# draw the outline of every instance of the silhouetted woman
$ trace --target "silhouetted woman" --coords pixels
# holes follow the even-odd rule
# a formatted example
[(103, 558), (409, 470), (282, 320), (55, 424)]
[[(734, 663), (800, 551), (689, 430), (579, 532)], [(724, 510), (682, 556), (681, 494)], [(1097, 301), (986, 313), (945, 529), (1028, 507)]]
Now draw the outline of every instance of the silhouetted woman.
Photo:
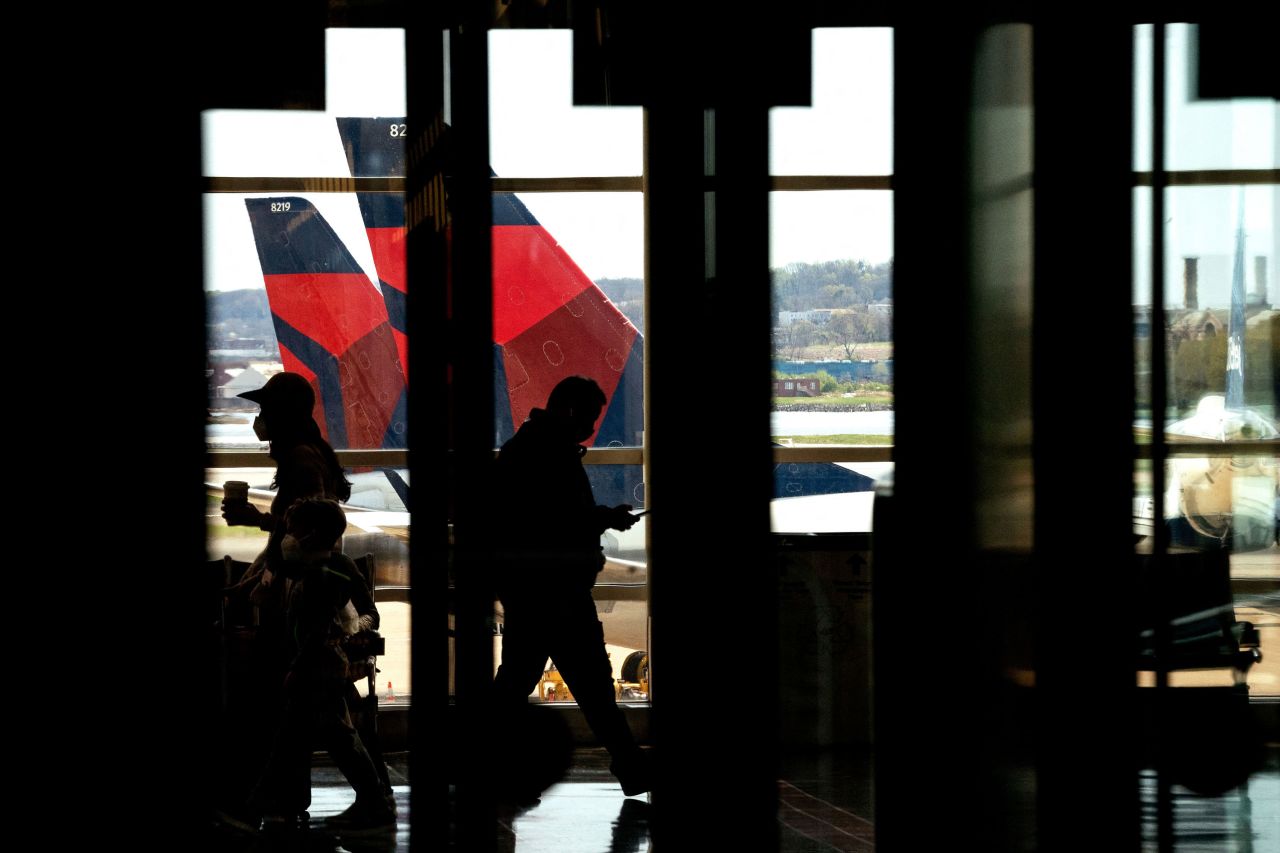
[(342, 502), (350, 498), (351, 487), (332, 447), (326, 442), (313, 415), (316, 397), (310, 382), (298, 373), (283, 372), (272, 376), (264, 386), (238, 395), (261, 406), (252, 428), (260, 440), (269, 442), (269, 456), (277, 466), (271, 486), (276, 493), (268, 513), (251, 504), (222, 504), (222, 516), (229, 525), (257, 527), (269, 533), (267, 544), (238, 583), (226, 591), (229, 596), (245, 595), (257, 608), (257, 623), (249, 659), (248, 690), (238, 699), (233, 716), (230, 752), (234, 753), (230, 800), (240, 802), (266, 755), (277, 714), (279, 692), (293, 654), (292, 642), (286, 631), (285, 607), (291, 582), (286, 576), (281, 544), (285, 536), (283, 520), (287, 509), (301, 498), (326, 498)]
[(281, 520), (289, 507), (300, 498), (322, 497), (344, 502), (350, 497), (351, 487), (333, 449), (324, 438), (313, 416), (315, 394), (308, 379), (297, 373), (283, 372), (275, 375), (261, 388), (245, 392), (237, 396), (259, 404), (260, 412), (252, 426), (259, 439), (269, 442), (269, 457), (276, 462), (276, 472), (271, 485), (276, 492), (269, 512), (263, 512), (252, 504), (223, 505), (223, 517), (229, 525), (254, 526), (270, 533), (267, 544), (237, 587), (250, 589), (251, 600), (261, 608), (282, 607), (284, 591), (279, 583), (281, 557), (280, 544), (284, 534)]

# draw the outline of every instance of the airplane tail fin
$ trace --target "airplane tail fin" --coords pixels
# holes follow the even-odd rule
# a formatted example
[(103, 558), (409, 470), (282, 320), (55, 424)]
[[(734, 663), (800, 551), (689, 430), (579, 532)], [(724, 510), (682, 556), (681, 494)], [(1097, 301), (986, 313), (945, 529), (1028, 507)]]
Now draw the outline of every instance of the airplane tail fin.
[[(642, 422), (640, 399), (640, 333), (560, 246), (514, 194), (504, 192), (493, 196), (495, 395), (499, 417), (498, 442), (506, 440), (534, 407), (543, 405), (551, 389), (562, 377), (575, 373), (592, 376), (604, 389), (608, 401), (595, 444), (638, 445)], [(404, 199), (398, 192), (361, 192), (357, 194), (389, 320), (405, 361), (406, 333), (404, 310), (406, 287), (404, 240), (406, 234)], [(405, 118), (337, 118), (337, 125), (353, 178), (405, 176)], [(447, 126), (442, 124), (438, 134), (447, 135)]]
[[(513, 193), (495, 193), (493, 199), (493, 269), (495, 410), (498, 414), (496, 442), (502, 444), (534, 408), (544, 406), (552, 389), (561, 379), (574, 374), (592, 377), (604, 391), (607, 401), (591, 443), (597, 447), (641, 445), (643, 430), (643, 335), (581, 269)], [(646, 505), (641, 465), (588, 465), (588, 474), (597, 501), (605, 505), (628, 504), (638, 507)]]
[(493, 202), (494, 335), (496, 367), (505, 381), (504, 393), (514, 427), (523, 421), (533, 408), (543, 406), (555, 385), (566, 376), (578, 374), (595, 378), (609, 400), (593, 442), (595, 446), (639, 446), (643, 427), (642, 390), (643, 337), (637, 329), (572, 259), (513, 193), (496, 193)]
[[(406, 213), (404, 195), (395, 189), (356, 191), (376, 270), (376, 287), (315, 207), (298, 196), (246, 200), (285, 368), (308, 376), (317, 385), (318, 419), (335, 447), (407, 447)], [(514, 193), (493, 194), (493, 259), (495, 443), (502, 444), (565, 376), (578, 374), (596, 379), (608, 400), (592, 442), (596, 446), (640, 446), (643, 438), (643, 335), (578, 265)], [(335, 119), (353, 178), (396, 178), (406, 175), (406, 126), (404, 117)], [(830, 462), (779, 466), (775, 471), (776, 498), (870, 490), (871, 480)], [(588, 469), (597, 498), (601, 503), (645, 505), (640, 465), (596, 465)], [(440, 122), (433, 149), (447, 160), (447, 126)]]
[(316, 419), (329, 442), (338, 448), (402, 448), (407, 446), (407, 407), (405, 378), (384, 301), (335, 232), (311, 202), (299, 197), (246, 198), (247, 206), (284, 368), (304, 375), (315, 385), (317, 404)]
[[(407, 377), (408, 364), (406, 312), (407, 279), (405, 246), (406, 224), (403, 193), (393, 191), (358, 191), (356, 196), (364, 223), (386, 312), (399, 353), (400, 363)], [(378, 118), (338, 117), (336, 121), (352, 178), (404, 177), (405, 173), (405, 140), (407, 125), (404, 117)]]
[(1228, 325), (1226, 371), (1225, 405), (1228, 410), (1240, 410), (1244, 408), (1243, 390), (1244, 382), (1244, 358), (1245, 304), (1244, 270), (1245, 264), (1244, 199), (1244, 190), (1242, 186), (1239, 195), (1239, 208), (1231, 291), (1231, 301)]

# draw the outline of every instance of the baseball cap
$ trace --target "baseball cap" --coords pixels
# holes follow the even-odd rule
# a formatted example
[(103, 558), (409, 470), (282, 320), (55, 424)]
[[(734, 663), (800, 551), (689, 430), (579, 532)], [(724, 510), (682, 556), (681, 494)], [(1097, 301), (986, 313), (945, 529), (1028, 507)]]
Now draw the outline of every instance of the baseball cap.
[(274, 375), (260, 388), (240, 393), (237, 396), (257, 403), (264, 408), (269, 407), (282, 411), (292, 411), (298, 413), (311, 413), (315, 403), (315, 393), (309, 381), (298, 373), (282, 372)]

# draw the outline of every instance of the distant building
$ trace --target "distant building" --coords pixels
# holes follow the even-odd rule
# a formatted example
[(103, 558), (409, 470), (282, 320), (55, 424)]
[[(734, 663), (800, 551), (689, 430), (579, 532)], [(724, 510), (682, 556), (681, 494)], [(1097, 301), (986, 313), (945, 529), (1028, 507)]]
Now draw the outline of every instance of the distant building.
[(211, 373), (209, 395), (211, 408), (231, 408), (242, 407), (249, 408), (254, 405), (237, 397), (240, 393), (262, 387), (275, 370), (260, 370), (252, 366), (241, 369), (216, 369)]
[(815, 378), (787, 378), (774, 380), (774, 397), (808, 397), (819, 396), (819, 380)]
[(799, 322), (808, 322), (818, 326), (825, 325), (830, 319), (833, 309), (812, 309), (803, 311), (780, 311), (778, 315), (778, 326), (787, 326)]
[(1199, 309), (1182, 312), (1172, 312), (1169, 319), (1170, 337), (1171, 341), (1198, 340), (1214, 337), (1225, 334), (1227, 330), (1228, 313), (1226, 310), (1216, 311), (1209, 309)]

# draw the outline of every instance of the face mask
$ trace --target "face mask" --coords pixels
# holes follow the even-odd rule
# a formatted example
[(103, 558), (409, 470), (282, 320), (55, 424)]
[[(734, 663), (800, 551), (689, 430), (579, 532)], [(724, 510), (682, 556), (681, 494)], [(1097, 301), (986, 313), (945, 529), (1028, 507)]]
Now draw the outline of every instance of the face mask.
[(253, 430), (255, 434), (260, 441), (268, 441), (269, 439), (265, 422), (264, 423), (263, 419), (260, 415), (255, 417), (253, 424)]
[(299, 541), (292, 534), (286, 534), (281, 541), (281, 549), (284, 559), (291, 561), (299, 560), (303, 554), (303, 549)]

